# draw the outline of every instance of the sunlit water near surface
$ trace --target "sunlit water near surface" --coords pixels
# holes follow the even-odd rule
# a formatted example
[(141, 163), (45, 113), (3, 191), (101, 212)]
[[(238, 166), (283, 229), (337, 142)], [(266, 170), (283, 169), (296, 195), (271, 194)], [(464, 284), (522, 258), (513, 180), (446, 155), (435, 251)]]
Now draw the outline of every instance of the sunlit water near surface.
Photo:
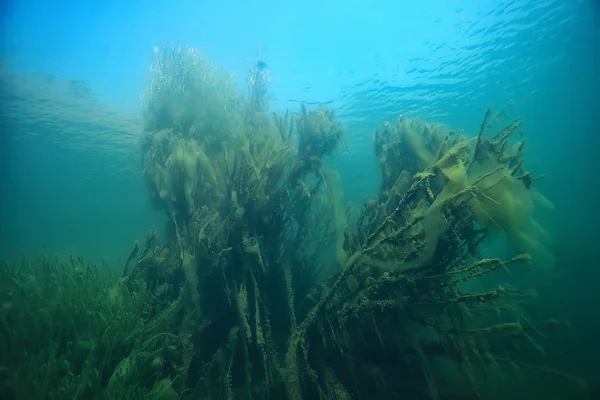
[[(578, 373), (596, 383), (600, 372), (599, 321), (597, 309), (600, 277), (597, 230), (600, 225), (598, 162), (598, 117), (600, 110), (600, 9), (595, 1), (542, 1), (428, 2), (405, 9), (396, 5), (389, 10), (363, 5), (358, 9), (322, 5), (312, 14), (295, 4), (294, 11), (260, 5), (251, 7), (240, 5), (239, 13), (252, 12), (252, 23), (238, 15), (225, 25), (239, 35), (252, 37), (254, 26), (264, 47), (259, 53), (271, 70), (271, 107), (298, 109), (301, 102), (334, 106), (348, 130), (348, 151), (338, 155), (345, 200), (361, 205), (364, 199), (377, 193), (381, 173), (372, 155), (372, 132), (375, 125), (394, 120), (401, 114), (421, 117), (476, 135), (487, 107), (492, 102), (497, 110), (512, 100), (511, 117), (524, 116), (529, 167), (547, 175), (538, 185), (555, 207), (543, 218), (553, 236), (557, 265), (546, 283), (539, 288), (548, 309), (563, 312), (574, 323), (565, 361)], [(124, 36), (123, 49), (117, 41), (101, 45), (92, 40), (85, 46), (98, 47), (106, 66), (115, 61), (110, 73), (95, 64), (93, 72), (87, 71), (90, 55), (78, 70), (78, 58), (52, 60), (52, 52), (45, 51), (36, 63), (36, 48), (23, 32), (32, 22), (23, 9), (17, 7), (14, 19), (4, 27), (3, 63), (0, 70), (0, 258), (14, 258), (22, 254), (80, 254), (93, 261), (123, 262), (134, 239), (142, 239), (151, 226), (164, 227), (167, 216), (151, 207), (143, 177), (139, 141), (143, 126), (138, 105), (153, 47), (136, 44), (136, 38)], [(160, 24), (161, 7), (167, 7), (169, 20), (162, 34), (140, 39), (140, 43), (177, 40), (198, 48), (219, 64), (236, 72), (242, 85), (247, 59), (255, 59), (253, 39), (244, 39), (245, 49), (231, 36), (207, 35), (200, 22), (187, 29), (189, 18), (165, 5), (143, 14), (147, 30)], [(136, 71), (120, 70), (119, 53), (139, 54)], [(57, 56), (68, 54), (68, 44), (55, 43)], [(218, 9), (212, 19), (225, 16), (226, 12)], [(60, 35), (68, 35), (68, 25)]]

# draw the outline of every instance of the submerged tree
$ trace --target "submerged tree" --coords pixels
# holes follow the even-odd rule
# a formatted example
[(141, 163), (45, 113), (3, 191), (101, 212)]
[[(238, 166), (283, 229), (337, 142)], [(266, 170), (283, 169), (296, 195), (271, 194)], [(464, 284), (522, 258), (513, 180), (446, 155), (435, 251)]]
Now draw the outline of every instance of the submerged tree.
[[(168, 210), (176, 236), (171, 245), (174, 256), (155, 269), (170, 272), (159, 281), (185, 289), (197, 323), (193, 333), (194, 357), (187, 372), (187, 389), (196, 395), (229, 398), (237, 397), (342, 398), (379, 391), (383, 395), (406, 393), (416, 397), (439, 397), (437, 358), (450, 360), (471, 383), (472, 392), (478, 393), (477, 376), (481, 364), (493, 369), (501, 362), (515, 363), (507, 353), (510, 343), (523, 341), (540, 350), (518, 310), (509, 299), (527, 297), (528, 293), (500, 286), (476, 289), (472, 282), (499, 269), (529, 263), (531, 254), (543, 254), (542, 230), (532, 217), (535, 200), (543, 199), (531, 186), (537, 178), (523, 168), (524, 139), (511, 147), (510, 139), (521, 128), (519, 119), (496, 131), (507, 112), (488, 110), (476, 141), (457, 131), (405, 118), (377, 129), (374, 134), (375, 151), (384, 176), (379, 197), (365, 202), (355, 229), (347, 228), (347, 214), (335, 173), (324, 168), (322, 161), (342, 142), (344, 129), (330, 109), (307, 110), (304, 106), (295, 117), (289, 113), (268, 117), (266, 99), (266, 65), (260, 61), (250, 72), (249, 101), (233, 90), (229, 77), (211, 73), (212, 67), (189, 49), (173, 47), (158, 61), (146, 100), (148, 114), (145, 141), (146, 176), (154, 197)], [(490, 230), (502, 230), (524, 251), (511, 260), (479, 259), (478, 248)], [(146, 262), (138, 262), (137, 270), (147, 270)]]
[[(509, 367), (535, 369), (573, 379), (536, 363), (547, 355), (539, 340), (539, 325), (525, 317), (524, 308), (533, 293), (494, 283), (500, 270), (523, 267), (544, 254), (543, 231), (533, 218), (534, 205), (544, 201), (533, 185), (538, 178), (524, 169), (524, 139), (510, 144), (521, 125), (519, 118), (498, 130), (507, 112), (488, 109), (476, 140), (442, 126), (403, 117), (374, 130), (375, 153), (383, 175), (379, 194), (355, 212), (344, 205), (336, 171), (327, 170), (322, 162), (342, 144), (346, 130), (331, 109), (302, 107), (297, 114), (269, 114), (267, 100), (268, 70), (261, 60), (250, 70), (248, 93), (236, 89), (233, 76), (224, 74), (190, 48), (173, 46), (160, 53), (152, 68), (149, 85), (144, 96), (144, 135), (142, 143), (145, 177), (154, 203), (169, 214), (169, 235), (163, 245), (152, 230), (141, 249), (136, 245), (130, 259), (138, 261), (110, 291), (109, 303), (138, 314), (139, 323), (133, 332), (149, 331), (149, 335), (114, 339), (115, 350), (105, 362), (89, 361), (105, 377), (94, 384), (98, 398), (138, 393), (148, 398), (273, 399), (416, 398), (448, 398), (452, 395), (481, 396), (481, 380)], [(503, 231), (523, 252), (511, 259), (482, 259), (479, 254), (483, 240), (493, 231)], [(444, 375), (460, 376), (462, 381), (446, 382)]]

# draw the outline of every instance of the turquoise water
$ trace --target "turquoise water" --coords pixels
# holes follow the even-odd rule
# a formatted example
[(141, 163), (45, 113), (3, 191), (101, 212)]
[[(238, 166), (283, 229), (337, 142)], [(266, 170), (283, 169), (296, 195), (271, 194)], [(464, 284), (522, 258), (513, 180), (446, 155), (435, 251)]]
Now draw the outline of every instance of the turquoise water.
[(116, 2), (62, 8), (48, 2), (18, 1), (7, 6), (3, 23), (0, 80), (1, 139), (0, 144), (0, 258), (13, 258), (21, 254), (80, 254), (91, 260), (124, 261), (134, 240), (143, 238), (150, 226), (165, 227), (167, 218), (152, 208), (143, 180), (138, 140), (142, 130), (139, 101), (155, 46), (176, 41), (197, 47), (215, 62), (243, 77), (250, 60), (263, 58), (271, 70), (271, 108), (298, 108), (298, 102), (326, 103), (335, 108), (348, 129), (348, 152), (338, 156), (345, 200), (360, 204), (378, 191), (380, 172), (370, 153), (373, 126), (401, 115), (418, 116), (476, 135), (488, 103), (498, 108), (513, 100), (512, 116), (524, 116), (529, 167), (547, 176), (538, 185), (555, 207), (541, 216), (553, 238), (556, 269), (536, 282), (547, 311), (563, 313), (574, 326), (564, 344), (565, 364), (592, 381), (600, 376), (598, 294), (600, 248), (597, 233), (600, 224), (598, 164), (600, 97), (600, 9), (596, 1), (542, 1), (453, 2), (435, 1), (416, 5), (333, 2), (305, 2), (288, 5), (260, 2), (222, 5), (130, 2), (126, 7)]

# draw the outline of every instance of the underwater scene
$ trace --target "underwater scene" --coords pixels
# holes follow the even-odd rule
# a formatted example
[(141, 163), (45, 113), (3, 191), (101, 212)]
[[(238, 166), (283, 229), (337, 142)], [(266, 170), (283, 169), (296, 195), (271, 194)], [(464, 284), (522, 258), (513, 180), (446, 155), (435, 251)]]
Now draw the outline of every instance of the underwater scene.
[(600, 198), (598, 118), (600, 111), (600, 3), (594, 0), (535, 0), (387, 2), (306, 1), (302, 2), (106, 2), (53, 3), (40, 0), (16, 0), (2, 3), (2, 44), (0, 48), (0, 400), (118, 399), (180, 400), (195, 399), (435, 399), (600, 399)]

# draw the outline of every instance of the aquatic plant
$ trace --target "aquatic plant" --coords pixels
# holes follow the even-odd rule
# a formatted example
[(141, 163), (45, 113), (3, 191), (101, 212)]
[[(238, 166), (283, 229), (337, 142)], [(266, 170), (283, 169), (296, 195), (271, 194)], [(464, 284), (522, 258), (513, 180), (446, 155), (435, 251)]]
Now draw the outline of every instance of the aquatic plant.
[[(535, 177), (524, 169), (524, 139), (511, 144), (520, 128), (519, 118), (498, 130), (507, 112), (487, 110), (480, 132), (473, 140), (460, 131), (404, 117), (374, 130), (374, 152), (382, 171), (381, 191), (357, 210), (355, 228), (348, 225), (351, 210), (345, 206), (338, 176), (322, 162), (342, 145), (346, 130), (332, 109), (301, 107), (298, 113), (268, 114), (266, 63), (259, 61), (250, 71), (246, 95), (198, 53), (186, 47), (171, 46), (157, 56), (143, 100), (145, 128), (142, 143), (145, 177), (152, 200), (169, 215), (169, 235), (162, 245), (153, 229), (142, 246), (135, 243), (121, 277), (110, 282), (87, 272), (89, 286), (74, 285), (68, 264), (49, 277), (41, 267), (30, 273), (64, 286), (53, 294), (27, 289), (18, 293), (38, 293), (48, 306), (31, 305), (11, 293), (2, 304), (25, 304), (17, 308), (5, 307), (2, 331), (24, 332), (10, 323), (18, 314), (62, 303), (76, 294), (83, 302), (66, 304), (69, 315), (88, 322), (80, 329), (64, 330), (75, 323), (59, 318), (52, 323), (58, 333), (29, 354), (39, 363), (49, 358), (63, 360), (60, 365), (49, 364), (51, 373), (27, 368), (19, 353), (9, 355), (9, 366), (20, 366), (2, 386), (17, 398), (18, 374), (33, 372), (48, 377), (36, 392), (59, 391), (64, 398), (270, 398), (445, 398), (453, 394), (483, 396), (483, 381), (516, 368), (536, 370), (579, 384), (577, 378), (536, 364), (550, 354), (540, 334), (543, 322), (527, 316), (526, 307), (536, 296), (531, 292), (497, 283), (505, 270), (526, 268), (546, 255), (542, 230), (533, 215), (535, 204), (548, 204), (535, 189)], [(480, 258), (481, 243), (494, 231), (504, 232), (523, 252), (510, 259)], [(56, 343), (78, 343), (82, 340), (90, 343), (81, 353), (55, 352)], [(23, 276), (14, 266), (4, 268), (11, 277)], [(85, 272), (95, 270), (78, 260)], [(77, 362), (84, 367), (59, 367)]]
[(2, 264), (0, 272), (0, 396), (4, 399), (82, 399), (97, 398), (164, 399), (165, 393), (174, 389), (166, 387), (166, 381), (159, 379), (163, 369), (179, 367), (188, 342), (184, 329), (171, 329), (185, 312), (179, 307), (181, 302), (176, 300), (159, 312), (155, 310), (158, 300), (146, 295), (141, 280), (135, 283), (141, 287), (127, 287), (114, 271), (107, 266), (100, 268), (87, 264), (82, 258), (72, 258), (63, 263), (56, 259), (44, 258)]

